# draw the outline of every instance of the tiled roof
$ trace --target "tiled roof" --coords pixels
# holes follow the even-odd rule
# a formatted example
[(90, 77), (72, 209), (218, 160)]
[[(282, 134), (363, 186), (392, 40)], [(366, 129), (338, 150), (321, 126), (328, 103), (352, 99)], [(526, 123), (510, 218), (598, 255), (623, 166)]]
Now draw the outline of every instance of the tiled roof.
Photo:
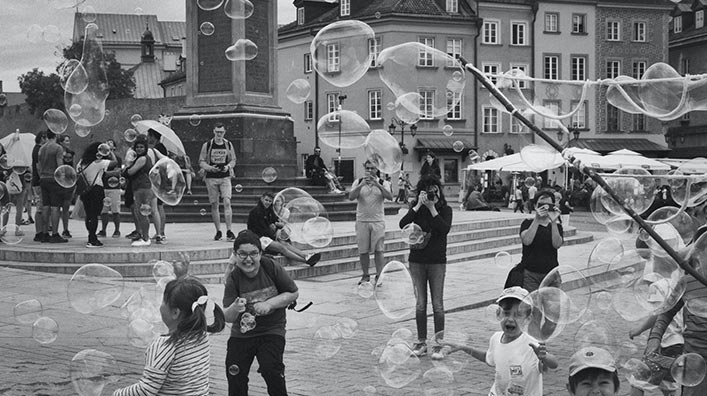
[(135, 85), (134, 98), (160, 98), (164, 97), (164, 92), (162, 88), (159, 84), (168, 74), (162, 70), (162, 66), (157, 58), (154, 62), (143, 62), (131, 68), (135, 81)]
[(430, 138), (418, 138), (414, 149), (418, 151), (425, 151), (429, 150), (436, 151), (453, 151), (453, 143), (460, 140), (464, 145), (464, 150), (472, 149), (476, 148), (471, 141), (464, 138), (441, 136), (440, 137)]
[[(102, 41), (106, 44), (139, 44), (143, 33), (148, 25), (153, 34), (155, 41), (155, 45), (160, 45), (181, 46), (181, 38), (186, 36), (186, 22), (171, 21), (163, 22), (159, 22), (156, 15), (114, 14), (96, 14), (96, 18), (95, 22), (99, 28), (99, 32), (103, 34)], [(74, 23), (73, 36), (76, 40), (84, 34), (85, 27), (88, 23), (83, 20), (81, 13), (76, 13), (74, 17)]]
[(672, 151), (668, 148), (644, 138), (605, 138), (601, 139), (589, 138), (587, 139), (581, 138), (578, 140), (573, 140), (570, 142), (572, 147), (586, 148), (601, 153), (606, 153), (622, 149), (628, 149), (645, 155), (647, 153), (664, 153)]

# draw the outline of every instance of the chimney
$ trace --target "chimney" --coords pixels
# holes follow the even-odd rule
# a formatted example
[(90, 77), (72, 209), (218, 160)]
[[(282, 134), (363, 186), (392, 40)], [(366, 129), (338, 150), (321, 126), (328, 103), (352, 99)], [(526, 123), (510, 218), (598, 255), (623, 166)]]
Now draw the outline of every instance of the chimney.
[(3, 82), (4, 81), (0, 80), (0, 93), (4, 92), (3, 89)]

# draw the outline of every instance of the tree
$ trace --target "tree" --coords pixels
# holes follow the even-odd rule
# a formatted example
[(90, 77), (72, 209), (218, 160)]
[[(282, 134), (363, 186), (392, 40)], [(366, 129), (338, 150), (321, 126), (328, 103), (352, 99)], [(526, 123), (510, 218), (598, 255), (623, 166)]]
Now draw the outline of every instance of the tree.
[[(104, 53), (105, 69), (110, 91), (108, 99), (131, 98), (133, 95), (135, 84), (132, 71), (122, 69), (121, 65), (115, 58), (114, 53)], [(83, 38), (62, 49), (63, 57), (68, 60), (73, 59), (81, 60), (84, 41)]]
[(21, 91), (26, 97), (25, 101), (29, 106), (30, 112), (37, 115), (43, 114), (47, 109), (54, 108), (61, 109), (64, 107), (63, 96), (64, 92), (61, 86), (59, 76), (54, 73), (47, 75), (42, 71), (35, 68), (33, 70), (18, 77), (19, 84)]

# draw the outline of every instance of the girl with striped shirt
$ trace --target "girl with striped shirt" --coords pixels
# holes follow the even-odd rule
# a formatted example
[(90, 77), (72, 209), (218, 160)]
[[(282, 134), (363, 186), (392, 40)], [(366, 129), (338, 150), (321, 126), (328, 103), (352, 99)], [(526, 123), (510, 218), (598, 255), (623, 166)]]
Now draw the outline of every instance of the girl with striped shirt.
[[(194, 278), (179, 278), (171, 281), (166, 285), (160, 310), (162, 319), (170, 333), (158, 337), (149, 345), (145, 353), (145, 367), (141, 380), (130, 386), (115, 391), (112, 396), (152, 396), (183, 395), (204, 396), (209, 395), (210, 343), (206, 333), (220, 332), (225, 327), (224, 312), (208, 298), (206, 288)], [(207, 325), (207, 316), (213, 317), (213, 324)]]

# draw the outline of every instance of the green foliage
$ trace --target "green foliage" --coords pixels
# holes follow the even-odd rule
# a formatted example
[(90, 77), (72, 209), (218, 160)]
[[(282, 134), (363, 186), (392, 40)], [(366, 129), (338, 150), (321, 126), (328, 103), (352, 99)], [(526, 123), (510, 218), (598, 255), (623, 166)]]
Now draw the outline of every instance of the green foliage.
[(47, 75), (42, 71), (35, 68), (33, 70), (18, 77), (19, 84), (21, 91), (26, 97), (25, 101), (29, 106), (29, 111), (36, 115), (42, 115), (47, 109), (54, 108), (61, 109), (64, 107), (63, 98), (63, 90), (60, 84), (59, 76), (54, 73)]
[[(135, 84), (132, 71), (122, 69), (121, 64), (117, 62), (113, 53), (104, 53), (103, 55), (110, 93), (108, 99), (131, 98), (133, 95)], [(65, 59), (75, 59), (80, 60), (83, 54), (83, 38), (64, 48), (62, 52)]]

